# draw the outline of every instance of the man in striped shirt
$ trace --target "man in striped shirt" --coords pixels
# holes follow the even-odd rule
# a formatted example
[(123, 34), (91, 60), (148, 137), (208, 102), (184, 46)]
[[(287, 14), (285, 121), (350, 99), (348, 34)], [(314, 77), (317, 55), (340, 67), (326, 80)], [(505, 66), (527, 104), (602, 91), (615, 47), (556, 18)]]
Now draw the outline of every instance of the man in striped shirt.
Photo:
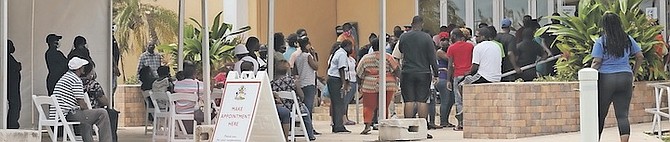
[[(61, 109), (63, 114), (68, 121), (80, 122), (79, 128), (81, 136), (85, 142), (93, 142), (92, 133), (92, 127), (94, 123), (99, 127), (98, 133), (100, 142), (112, 142), (110, 122), (107, 111), (103, 109), (89, 109), (85, 106), (83, 85), (82, 80), (78, 77), (85, 74), (84, 71), (83, 66), (88, 64), (88, 61), (75, 56), (68, 63), (69, 71), (64, 74), (58, 81), (53, 92), (53, 96), (57, 99), (57, 104)], [(57, 115), (55, 107), (51, 105), (49, 117), (53, 118)]]

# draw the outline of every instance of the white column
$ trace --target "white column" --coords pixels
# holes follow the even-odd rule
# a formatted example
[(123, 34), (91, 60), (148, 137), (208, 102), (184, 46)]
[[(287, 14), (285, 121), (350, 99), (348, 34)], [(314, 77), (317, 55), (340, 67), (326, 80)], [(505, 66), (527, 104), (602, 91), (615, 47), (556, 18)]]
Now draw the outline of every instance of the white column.
[(448, 4), (447, 0), (440, 0), (439, 8), (440, 14), (439, 12), (440, 18), (440, 26), (445, 26), (447, 25), (449, 21), (448, 20)]
[(663, 37), (666, 38), (667, 38), (667, 18), (667, 4), (668, 6), (667, 0), (659, 0), (659, 5), (658, 16), (659, 14), (658, 20), (660, 25), (664, 27), (664, 28), (662, 31)]
[[(492, 23), (495, 28), (496, 26), (496, 30), (500, 31), (501, 30), (500, 28), (502, 17), (504, 17), (504, 13), (502, 11), (504, 10), (502, 10), (504, 6), (503, 0), (493, 0), (492, 5), (493, 11), (493, 18)], [(474, 30), (473, 33), (475, 33)]]
[(179, 24), (178, 51), (178, 70), (181, 71), (183, 70), (184, 54), (183, 55), (184, 41), (184, 27), (185, 9), (185, 0), (179, 0), (179, 17), (178, 15), (179, 20)]
[(598, 117), (598, 71), (592, 68), (585, 68), (578, 72), (579, 76), (580, 96), (580, 126), (581, 142), (595, 142), (599, 140)]
[(538, 17), (537, 12), (538, 14), (537, 9), (537, 1), (535, 0), (530, 0), (529, 3), (529, 7), (528, 5), (529, 11), (531, 13), (529, 13), (532, 17), (536, 18)]
[(8, 74), (7, 73), (8, 66), (7, 62), (8, 60), (8, 56), (7, 39), (7, 23), (8, 16), (7, 11), (8, 4), (7, 0), (3, 0), (0, 4), (0, 17), (3, 21), (0, 21), (0, 60), (0, 114), (0, 129), (6, 129), (7, 125), (7, 114), (8, 108), (7, 104), (8, 104), (7, 100), (8, 90), (7, 78)]
[(233, 25), (233, 29), (237, 29), (244, 26), (248, 25), (248, 1), (244, 0), (224, 0), (223, 3), (223, 21), (226, 23), (231, 24)]
[(557, 12), (555, 8), (556, 2), (555, 0), (547, 0), (547, 11), (549, 12), (546, 12), (550, 15), (556, 12)]
[(419, 0), (415, 0), (415, 4), (414, 2), (415, 6), (414, 4), (415, 10), (415, 16), (419, 15)]
[[(386, 118), (386, 91), (386, 56), (385, 48), (386, 41), (382, 38), (380, 38), (379, 43), (379, 51), (381, 59), (379, 60), (381, 67), (380, 66), (379, 85), (379, 95), (378, 99), (379, 103), (378, 116), (378, 120), (385, 120)], [(386, 0), (380, 0), (380, 33), (381, 37), (382, 37), (387, 34), (386, 33), (386, 22), (387, 24), (386, 17)], [(357, 81), (361, 81), (363, 80), (359, 80)], [(363, 86), (358, 86), (361, 87)]]
[(202, 23), (203, 29), (201, 33), (203, 34), (202, 43), (202, 56), (203, 78), (203, 82), (204, 86), (203, 86), (205, 93), (204, 93), (206, 97), (205, 103), (205, 115), (204, 113), (205, 120), (204, 124), (207, 125), (211, 124), (211, 89), (210, 90), (211, 82), (210, 68), (209, 45), (209, 39), (208, 18), (208, 14), (207, 13), (208, 9), (207, 4), (207, 0), (202, 0)]
[[(474, 30), (478, 29), (474, 26), (476, 25), (474, 22), (474, 9), (475, 11), (474, 5), (474, 1), (472, 0), (465, 2), (466, 17), (465, 22), (467, 26)], [(471, 34), (475, 33), (473, 30)]]
[(268, 73), (270, 79), (273, 79), (274, 75), (274, 45), (274, 31), (275, 11), (275, 0), (268, 0), (268, 42), (267, 46), (268, 50), (268, 61), (267, 65)]

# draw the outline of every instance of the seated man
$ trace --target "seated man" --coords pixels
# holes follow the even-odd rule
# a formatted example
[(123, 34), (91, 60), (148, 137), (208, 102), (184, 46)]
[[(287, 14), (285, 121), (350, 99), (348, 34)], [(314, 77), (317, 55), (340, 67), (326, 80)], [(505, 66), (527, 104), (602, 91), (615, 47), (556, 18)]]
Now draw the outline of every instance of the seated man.
[(101, 108), (106, 110), (108, 114), (111, 126), (112, 138), (114, 142), (118, 141), (117, 133), (118, 123), (118, 116), (119, 112), (110, 106), (109, 103), (110, 102), (108, 98), (105, 94), (103, 89), (97, 80), (97, 76), (96, 72), (91, 72), (87, 75), (81, 78), (84, 85), (84, 92), (88, 93), (90, 100), (92, 108)]
[[(196, 79), (195, 72), (196, 72), (196, 68), (194, 64), (190, 62), (184, 62), (182, 74), (184, 76), (184, 80), (176, 81), (174, 83), (174, 92), (179, 93), (198, 94), (198, 99), (201, 103), (199, 104), (200, 106), (196, 106), (196, 102), (183, 100), (178, 100), (175, 105), (175, 112), (178, 114), (194, 114), (195, 119), (199, 122), (204, 122), (204, 114), (200, 113), (196, 113), (200, 107), (203, 105), (202, 100), (205, 90), (204, 83)], [(185, 131), (189, 134), (193, 134), (193, 121), (184, 121)]]
[[(81, 134), (82, 137), (85, 142), (93, 142), (92, 131), (87, 131), (92, 129), (93, 124), (96, 124), (99, 129), (98, 135), (100, 142), (112, 142), (111, 128), (108, 114), (106, 110), (102, 109), (87, 109), (84, 99), (83, 81), (78, 77), (84, 75), (84, 71), (83, 66), (88, 64), (89, 62), (78, 57), (73, 57), (68, 63), (69, 71), (64, 74), (58, 81), (55, 86), (52, 96), (57, 97), (57, 102), (63, 111), (63, 113), (68, 121), (80, 122)], [(55, 117), (56, 115), (55, 107), (51, 105), (50, 112), (50, 117)]]
[[(277, 62), (275, 66), (275, 71), (274, 78), (271, 82), (272, 90), (275, 91), (295, 91), (299, 99), (303, 97), (302, 89), (297, 89), (297, 84), (295, 83), (295, 79), (291, 76), (287, 75), (290, 65), (286, 60), (282, 60)], [(290, 110), (292, 109), (294, 101), (290, 100), (281, 99), (275, 95), (275, 102), (285, 135), (288, 135), (288, 131), (290, 126)], [(316, 140), (316, 138), (314, 135), (314, 131), (311, 118), (307, 116), (303, 116), (307, 132), (311, 141)], [(302, 107), (300, 109), (303, 114), (309, 114), (309, 113), (304, 104), (301, 103), (302, 104), (298, 105)], [(302, 102), (301, 100), (297, 102)]]

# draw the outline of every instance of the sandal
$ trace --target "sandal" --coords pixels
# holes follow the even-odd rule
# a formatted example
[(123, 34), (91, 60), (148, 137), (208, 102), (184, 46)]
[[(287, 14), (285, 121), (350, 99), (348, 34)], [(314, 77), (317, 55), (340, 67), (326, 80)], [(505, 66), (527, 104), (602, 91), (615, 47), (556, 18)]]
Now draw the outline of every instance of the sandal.
[(452, 129), (455, 131), (463, 131), (463, 127), (461, 126), (457, 126)]
[(353, 121), (349, 120), (345, 122), (344, 125), (353, 125), (357, 124)]

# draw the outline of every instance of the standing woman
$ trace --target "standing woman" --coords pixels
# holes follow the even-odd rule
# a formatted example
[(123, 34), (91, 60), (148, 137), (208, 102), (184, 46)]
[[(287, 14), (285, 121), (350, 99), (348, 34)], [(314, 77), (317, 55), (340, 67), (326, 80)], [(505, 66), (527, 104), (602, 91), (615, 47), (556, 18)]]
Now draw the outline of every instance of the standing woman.
[[(594, 59), (591, 67), (599, 71), (598, 91), (599, 129), (599, 134), (602, 134), (604, 123), (611, 103), (613, 103), (621, 140), (623, 142), (628, 142), (630, 131), (630, 126), (628, 118), (629, 109), (633, 88), (632, 84), (635, 76), (644, 58), (640, 47), (633, 38), (625, 33), (622, 27), (619, 16), (611, 12), (606, 12), (603, 16), (600, 24), (604, 31), (604, 35), (597, 40), (593, 47), (592, 55)], [(629, 63), (629, 57), (635, 55), (635, 62), (632, 69)]]
[(313, 111), (314, 106), (314, 102), (317, 91), (316, 84), (315, 79), (316, 81), (316, 70), (318, 69), (318, 65), (314, 56), (311, 44), (308, 37), (303, 37), (298, 40), (299, 47), (301, 51), (297, 57), (294, 64), (294, 68), (297, 72), (299, 76), (299, 80), (298, 83), (303, 92), (305, 97), (303, 101), (309, 111), (310, 118)]
[[(386, 65), (386, 90), (379, 90), (380, 68), (381, 65), (379, 64), (380, 58), (379, 44), (372, 44), (373, 53), (365, 55), (360, 61), (356, 69), (357, 76), (361, 78), (360, 84), (360, 89), (363, 97), (364, 117), (365, 129), (360, 133), (366, 135), (370, 133), (372, 126), (372, 121), (374, 112), (378, 106), (379, 100), (378, 102), (379, 96), (378, 95), (379, 91), (386, 91), (386, 102), (387, 110), (395, 92), (399, 90), (398, 82), (398, 78), (400, 71), (398, 62), (389, 54), (385, 53), (386, 61), (384, 62)], [(371, 43), (378, 43), (378, 39), (374, 39)]]

